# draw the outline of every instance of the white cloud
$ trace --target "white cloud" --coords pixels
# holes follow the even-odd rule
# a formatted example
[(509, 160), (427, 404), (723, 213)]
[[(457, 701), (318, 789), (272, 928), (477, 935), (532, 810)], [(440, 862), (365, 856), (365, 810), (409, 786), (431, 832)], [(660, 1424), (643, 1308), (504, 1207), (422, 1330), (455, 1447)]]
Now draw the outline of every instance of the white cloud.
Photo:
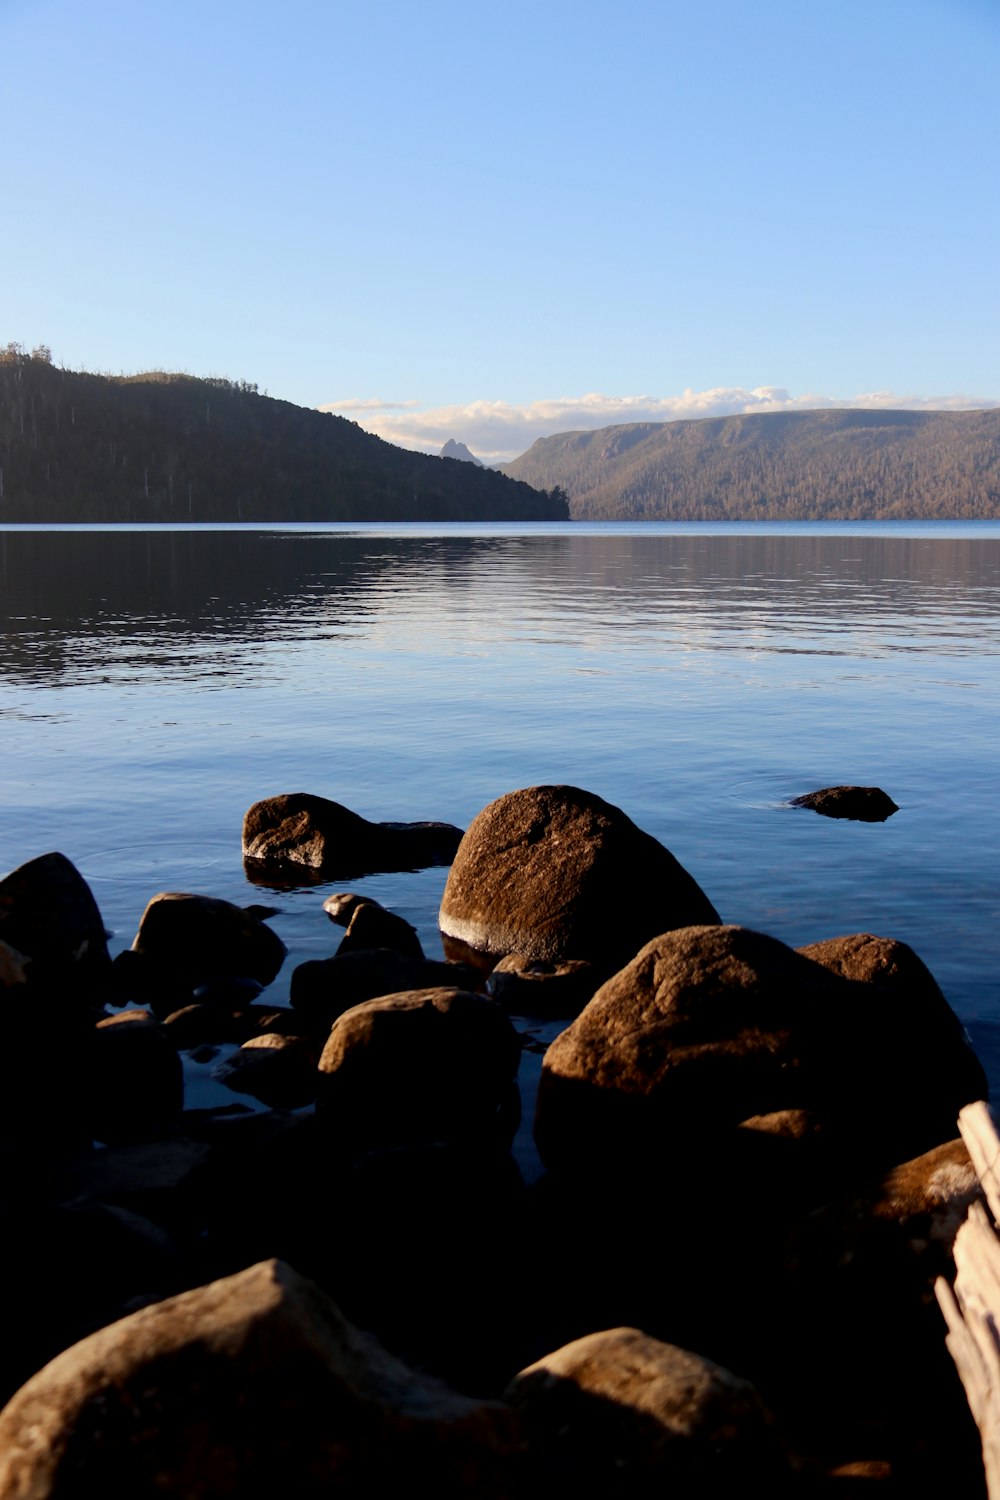
[(539, 438), (566, 431), (591, 430), (612, 425), (724, 416), (760, 412), (855, 408), (923, 410), (959, 410), (1000, 407), (1000, 400), (962, 395), (925, 397), (882, 391), (842, 399), (813, 393), (795, 396), (779, 386), (760, 386), (752, 389), (720, 387), (698, 392), (689, 389), (676, 396), (610, 396), (597, 393), (541, 400), (521, 405), (498, 401), (482, 401), (423, 409), (417, 401), (388, 402), (373, 398), (326, 403), (319, 409), (351, 417), (365, 429), (399, 446), (437, 454), (449, 437), (466, 444), (476, 456), (491, 465), (518, 457)]

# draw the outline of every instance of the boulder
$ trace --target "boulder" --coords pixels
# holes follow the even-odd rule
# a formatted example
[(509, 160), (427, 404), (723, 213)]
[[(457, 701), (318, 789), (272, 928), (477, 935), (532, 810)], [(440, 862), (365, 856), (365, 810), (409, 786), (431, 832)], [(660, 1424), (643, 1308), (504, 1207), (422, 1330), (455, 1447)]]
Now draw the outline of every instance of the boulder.
[(899, 810), (898, 806), (881, 788), (845, 785), (827, 788), (792, 798), (790, 805), (809, 808), (827, 817), (870, 822), (882, 822)]
[(315, 1048), (303, 1038), (274, 1032), (267, 1032), (248, 1038), (236, 1052), (216, 1069), (213, 1076), (235, 1092), (244, 1093), (275, 1109), (295, 1109), (312, 1103), (315, 1098), (318, 1080), (317, 1068), (318, 1054)]
[(281, 1262), (270, 1261), (134, 1313), (62, 1353), (21, 1388), (0, 1415), (0, 1494), (48, 1500), (70, 1495), (219, 1497), (224, 1496), (369, 1497), (376, 1494), (425, 1493), (448, 1497), (499, 1497), (517, 1493), (518, 1435), (512, 1412), (501, 1404), (468, 1398), (408, 1367), (344, 1319), (337, 1306), (312, 1283)]
[[(168, 892), (155, 895), (145, 908), (131, 951), (178, 984), (182, 984), (191, 991), (211, 980), (234, 977), (251, 979), (265, 986), (276, 977), (287, 951), (279, 937), (255, 915), (227, 901), (201, 895)], [(214, 992), (206, 991), (202, 997), (210, 1004)]]
[(491, 972), (485, 984), (486, 993), (511, 1013), (528, 1017), (566, 1018), (575, 1017), (592, 996), (599, 982), (593, 965), (585, 960), (566, 959), (559, 963), (532, 960), (519, 953), (503, 958)]
[(338, 1016), (359, 1003), (386, 995), (441, 986), (475, 990), (482, 975), (471, 966), (440, 960), (419, 959), (390, 949), (366, 949), (333, 956), (325, 960), (309, 960), (297, 966), (291, 976), (290, 1005), (308, 1026), (311, 1034), (320, 1035), (324, 1041)]
[(94, 1138), (104, 1142), (134, 1140), (162, 1132), (175, 1123), (183, 1107), (184, 1091), (182, 1064), (170, 1036), (148, 1011), (132, 1010), (101, 1020), (95, 1029), (90, 1046), (87, 1123)]
[[(682, 1160), (695, 1169), (726, 1149), (748, 1161), (783, 1156), (804, 1143), (815, 1166), (818, 1138), (833, 1157), (859, 1160), (873, 1171), (952, 1136), (959, 1107), (979, 1095), (983, 1076), (952, 1013), (939, 993), (907, 1008), (892, 991), (877, 984), (853, 981), (770, 937), (733, 926), (689, 928), (659, 936), (606, 984), (546, 1053), (537, 1102), (536, 1140), (549, 1166), (670, 1159), (674, 1171)], [(899, 1076), (900, 1053), (925, 1060), (917, 1080)]]
[(362, 902), (353, 909), (347, 925), (347, 929), (338, 949), (340, 955), (359, 950), (390, 949), (421, 961), (425, 957), (416, 929), (402, 917), (375, 903)]
[(518, 1120), (511, 1115), (521, 1051), (517, 1034), (500, 1007), (485, 997), (455, 989), (435, 988), (389, 995), (358, 1005), (339, 1017), (332, 1029), (319, 1062), (320, 1082), (316, 1103), (317, 1115), (336, 1142), (346, 1149), (358, 1150), (428, 1141), (510, 1141)]
[(727, 1500), (739, 1494), (773, 1494), (788, 1482), (790, 1468), (775, 1435), (774, 1422), (752, 1384), (702, 1356), (659, 1341), (634, 1328), (624, 1327), (593, 1333), (551, 1353), (517, 1374), (503, 1396), (521, 1417), (533, 1461), (561, 1492), (589, 1496), (670, 1496), (674, 1500)]
[(54, 851), (23, 864), (0, 880), (0, 942), (16, 956), (5, 959), (4, 970), (33, 991), (46, 994), (62, 1006), (84, 1011), (104, 1005), (111, 972), (105, 929), (97, 904), (85, 880), (66, 856)]
[(539, 786), (511, 793), (493, 802), (477, 815), (460, 843), (444, 892), (438, 919), (448, 956), (475, 955), (489, 970), (504, 956), (517, 953), (532, 961), (558, 963), (568, 958), (589, 960), (608, 974), (657, 934), (678, 927), (719, 922), (718, 913), (699, 886), (668, 850), (640, 829), (622, 811), (589, 792), (566, 786)]
[(371, 822), (336, 802), (308, 793), (281, 794), (253, 804), (245, 815), (243, 829), (243, 859), (257, 864), (302, 866), (331, 875), (349, 875), (421, 868), (450, 862), (463, 834), (460, 829), (443, 822)]

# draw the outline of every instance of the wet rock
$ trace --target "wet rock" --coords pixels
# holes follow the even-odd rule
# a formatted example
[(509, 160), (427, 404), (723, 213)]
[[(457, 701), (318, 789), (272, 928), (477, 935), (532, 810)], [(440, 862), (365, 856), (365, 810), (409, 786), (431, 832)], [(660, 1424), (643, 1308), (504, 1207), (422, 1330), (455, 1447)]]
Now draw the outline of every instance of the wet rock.
[(561, 1491), (586, 1496), (669, 1496), (687, 1500), (755, 1493), (773, 1495), (789, 1481), (789, 1466), (776, 1438), (774, 1422), (752, 1384), (709, 1360), (651, 1337), (633, 1328), (616, 1328), (586, 1336), (546, 1356), (517, 1375), (503, 1394), (522, 1419), (533, 1461)]
[[(285, 946), (273, 931), (253, 915), (227, 901), (201, 895), (168, 892), (157, 895), (147, 904), (131, 949), (178, 984), (183, 983), (190, 991), (211, 981), (235, 977), (253, 980), (264, 986), (272, 981), (278, 972), (286, 954)], [(211, 991), (204, 997), (210, 1002)]]
[(21, 1388), (0, 1416), (0, 1493), (45, 1499), (79, 1494), (220, 1496), (225, 1495), (368, 1496), (420, 1492), (445, 1497), (500, 1497), (519, 1492), (513, 1468), (519, 1446), (515, 1420), (507, 1407), (462, 1396), (391, 1357), (373, 1338), (347, 1323), (334, 1302), (285, 1264), (271, 1261), (139, 1311), (68, 1350)]
[(533, 960), (519, 954), (505, 956), (493, 970), (485, 983), (486, 992), (509, 1012), (529, 1017), (568, 1018), (576, 1016), (593, 995), (599, 981), (593, 965), (585, 960), (565, 960), (555, 963)]
[(317, 1066), (319, 1051), (304, 1038), (272, 1032), (249, 1037), (238, 1051), (215, 1070), (214, 1076), (235, 1092), (245, 1093), (274, 1109), (295, 1109), (312, 1103), (316, 1095), (318, 1080)]
[(290, 1005), (309, 1027), (310, 1034), (321, 1036), (324, 1041), (338, 1016), (357, 1004), (385, 995), (440, 986), (475, 989), (481, 977), (479, 972), (467, 965), (435, 960), (419, 959), (388, 949), (366, 949), (341, 955), (338, 951), (331, 959), (306, 961), (293, 971), (290, 989)]
[[(0, 941), (19, 957), (24, 980), (34, 993), (42, 993), (64, 1006), (80, 1011), (104, 1005), (110, 977), (110, 961), (104, 924), (88, 884), (64, 854), (52, 852), (25, 863), (0, 880)], [(16, 974), (18, 966), (8, 957), (5, 967)]]
[(174, 1125), (183, 1107), (183, 1073), (179, 1055), (168, 1034), (148, 1011), (127, 1011), (99, 1022), (92, 1037), (88, 1063), (89, 1096), (88, 1125), (94, 1138), (104, 1142), (134, 1140), (160, 1133)]
[(534, 961), (558, 963), (568, 958), (589, 960), (608, 972), (628, 960), (647, 940), (668, 929), (720, 920), (707, 896), (667, 849), (637, 827), (623, 812), (591, 793), (567, 786), (538, 786), (511, 793), (488, 805), (474, 820), (461, 843), (446, 884), (438, 919), (448, 956), (477, 955), (490, 970), (500, 958), (516, 952)]
[(825, 816), (833, 818), (872, 822), (882, 822), (899, 810), (898, 806), (881, 788), (844, 785), (824, 789), (792, 798), (790, 805), (809, 808)]
[(316, 1104), (317, 1114), (333, 1140), (348, 1151), (426, 1141), (510, 1141), (518, 1120), (511, 1115), (520, 1051), (517, 1033), (498, 1005), (482, 996), (455, 989), (436, 988), (385, 996), (354, 1007), (335, 1022), (319, 1062), (320, 1084)]
[(421, 961), (425, 956), (415, 928), (403, 918), (377, 904), (362, 902), (353, 909), (343, 938), (338, 949), (339, 956), (357, 950), (390, 949)]
[(441, 822), (371, 822), (336, 802), (309, 793), (281, 794), (253, 804), (244, 817), (243, 852), (245, 860), (272, 865), (296, 865), (327, 873), (347, 875), (422, 868), (450, 862), (462, 836), (461, 830)]
[[(852, 982), (772, 938), (740, 927), (695, 927), (661, 935), (604, 986), (546, 1053), (537, 1103), (536, 1139), (545, 1163), (579, 1166), (667, 1158), (696, 1170), (725, 1151), (757, 1145), (744, 1127), (752, 1119), (793, 1111), (811, 1112), (806, 1138), (813, 1139), (819, 1122), (831, 1153), (879, 1167), (930, 1145), (945, 1115), (976, 1096), (981, 1074), (943, 997), (907, 1013), (878, 985)], [(924, 1056), (933, 1070), (933, 1091), (898, 1076), (900, 1048)]]

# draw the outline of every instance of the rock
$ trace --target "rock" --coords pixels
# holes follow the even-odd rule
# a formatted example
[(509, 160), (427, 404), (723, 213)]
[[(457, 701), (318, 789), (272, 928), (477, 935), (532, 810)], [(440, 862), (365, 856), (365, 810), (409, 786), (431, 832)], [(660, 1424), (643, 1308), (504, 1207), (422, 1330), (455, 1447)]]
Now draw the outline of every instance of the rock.
[[(852, 983), (850, 989), (858, 1032), (866, 1044), (853, 1050), (847, 1062), (859, 1091), (859, 1108), (869, 1101), (876, 1115), (875, 1128), (886, 1143), (887, 1159), (898, 1161), (918, 1154), (954, 1136), (959, 1109), (971, 1100), (988, 1097), (988, 1081), (965, 1030), (924, 963), (905, 942), (861, 932), (800, 947), (797, 952)], [(893, 1119), (901, 1126), (893, 1140)]]
[[(287, 953), (284, 944), (268, 926), (233, 903), (206, 896), (181, 893), (160, 893), (147, 904), (131, 949), (171, 979), (191, 991), (210, 980), (236, 978), (253, 980), (264, 986), (275, 978)], [(210, 1001), (213, 993), (207, 992), (203, 997)], [(223, 1003), (229, 1003), (228, 991)]]
[(245, 860), (274, 865), (299, 865), (327, 873), (347, 875), (422, 868), (450, 862), (462, 836), (461, 830), (443, 822), (402, 823), (370, 822), (338, 803), (307, 793), (278, 795), (255, 803), (245, 814), (243, 830), (243, 853)]
[(593, 995), (599, 981), (592, 964), (584, 960), (564, 960), (558, 964), (532, 960), (520, 954), (506, 956), (497, 964), (486, 981), (486, 992), (509, 1012), (528, 1017), (567, 1018), (576, 1016)]
[(827, 788), (792, 798), (790, 805), (810, 808), (820, 814), (833, 818), (873, 822), (882, 822), (899, 810), (898, 806), (884, 791), (877, 787), (848, 786)]
[(306, 961), (293, 971), (290, 989), (290, 1003), (294, 1011), (308, 1024), (311, 1034), (321, 1036), (324, 1041), (338, 1016), (359, 1003), (386, 995), (441, 986), (475, 990), (482, 975), (469, 966), (440, 960), (417, 959), (389, 949), (375, 949), (335, 955), (331, 959)]
[(93, 1138), (104, 1142), (134, 1140), (163, 1132), (175, 1123), (183, 1107), (184, 1092), (183, 1073), (178, 1052), (164, 1029), (148, 1011), (127, 1011), (99, 1022), (93, 1034), (88, 1069), (88, 1124)]
[(28, 984), (28, 970), (31, 960), (4, 942), (0, 940), (0, 989), (12, 989)]
[[(748, 1122), (789, 1112), (808, 1112), (801, 1139), (814, 1142), (819, 1127), (833, 1156), (863, 1162), (870, 1172), (899, 1160), (907, 1143), (920, 1152), (932, 1144), (943, 1118), (977, 1095), (981, 1074), (943, 997), (907, 1010), (882, 986), (850, 981), (774, 939), (739, 927), (694, 927), (660, 935), (605, 985), (546, 1053), (537, 1103), (536, 1141), (549, 1167), (664, 1161), (696, 1171), (725, 1154), (768, 1145)], [(927, 1066), (916, 1082), (898, 1077), (900, 1051), (922, 1057)], [(795, 1147), (794, 1132), (785, 1131), (778, 1144)]]
[(669, 1496), (679, 1500), (727, 1499), (738, 1494), (773, 1494), (788, 1482), (789, 1466), (776, 1438), (774, 1422), (752, 1384), (705, 1358), (657, 1340), (636, 1329), (622, 1327), (591, 1334), (557, 1350), (521, 1371), (504, 1391), (504, 1398), (521, 1416), (532, 1456), (562, 1493), (589, 1496)]
[(215, 1070), (214, 1077), (236, 1092), (248, 1094), (272, 1109), (295, 1109), (312, 1103), (316, 1095), (318, 1080), (317, 1068), (318, 1052), (309, 1042), (299, 1037), (270, 1032), (249, 1038), (237, 1052)]
[(607, 973), (628, 960), (647, 940), (668, 929), (718, 921), (718, 913), (693, 879), (663, 846), (641, 830), (619, 809), (588, 792), (565, 786), (541, 786), (513, 792), (488, 805), (475, 819), (461, 842), (446, 884), (438, 918), (448, 956), (478, 955), (486, 968), (513, 952), (535, 961), (558, 963), (568, 958), (589, 960)]
[(103, 1006), (110, 977), (110, 962), (104, 925), (90, 888), (71, 862), (62, 853), (49, 853), (25, 863), (0, 880), (0, 941), (16, 955), (16, 962), (8, 956), (5, 968), (16, 975), (19, 967), (27, 987), (79, 1012)]
[(171, 1233), (187, 1233), (201, 1220), (209, 1152), (202, 1143), (185, 1137), (171, 1137), (157, 1141), (114, 1143), (90, 1156), (83, 1155), (62, 1163), (54, 1178), (58, 1197), (64, 1201), (83, 1200), (117, 1206), (149, 1220)]
[(509, 1020), (493, 1001), (461, 990), (437, 988), (390, 995), (355, 1006), (336, 1020), (319, 1062), (320, 1084), (316, 1103), (317, 1115), (334, 1141), (351, 1151), (430, 1141), (510, 1141), (517, 1122), (510, 1114), (520, 1056), (519, 1038)]
[(354, 892), (340, 892), (328, 896), (323, 903), (323, 909), (335, 924), (347, 927), (356, 908), (362, 904), (379, 905), (373, 898), (366, 897)]
[(352, 911), (345, 934), (338, 949), (338, 955), (360, 950), (389, 949), (422, 961), (425, 956), (415, 928), (403, 918), (377, 904), (362, 902)]
[(446, 1497), (501, 1497), (517, 1493), (517, 1427), (509, 1408), (463, 1396), (395, 1359), (370, 1336), (347, 1323), (334, 1302), (285, 1264), (270, 1261), (140, 1311), (68, 1349), (21, 1388), (0, 1416), (0, 1494), (45, 1499), (81, 1494), (219, 1496), (369, 1497), (378, 1494), (426, 1493)]

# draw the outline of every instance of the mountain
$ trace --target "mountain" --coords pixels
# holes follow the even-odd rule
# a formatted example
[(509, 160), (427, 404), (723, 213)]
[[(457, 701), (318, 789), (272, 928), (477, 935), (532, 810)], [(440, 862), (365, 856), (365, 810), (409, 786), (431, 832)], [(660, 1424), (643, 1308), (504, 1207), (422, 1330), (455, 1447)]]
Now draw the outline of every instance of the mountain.
[(482, 463), (468, 448), (464, 443), (449, 438), (442, 448), (439, 456), (443, 458), (449, 458), (483, 467)]
[(1000, 411), (924, 412), (852, 409), (768, 414), (616, 426), (589, 432), (569, 432), (538, 440), (525, 454), (501, 468), (504, 473), (544, 489), (568, 491), (572, 519), (658, 520), (975, 519), (1000, 517)]
[(395, 521), (447, 520), (524, 521), (568, 519), (565, 500), (474, 464), (442, 464), (436, 456), (402, 450), (366, 432), (346, 419), (270, 398), (248, 383), (158, 372), (116, 377), (64, 370), (53, 365), (47, 348), (28, 353), (17, 344), (0, 347), (0, 522)]

